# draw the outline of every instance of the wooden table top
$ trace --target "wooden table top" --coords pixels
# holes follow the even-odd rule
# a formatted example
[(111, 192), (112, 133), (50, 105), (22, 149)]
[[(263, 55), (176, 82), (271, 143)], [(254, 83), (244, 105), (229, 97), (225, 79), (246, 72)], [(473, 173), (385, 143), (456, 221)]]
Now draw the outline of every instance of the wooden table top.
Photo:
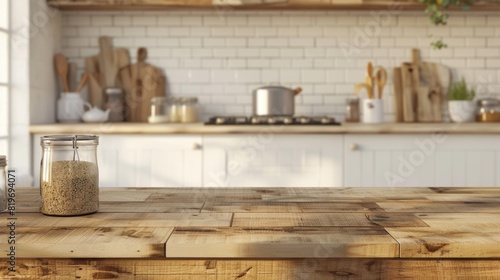
[[(225, 258), (246, 259), (331, 258), (500, 258), (500, 188), (274, 188), (270, 189), (242, 188), (102, 188), (100, 194), (100, 209), (96, 214), (74, 217), (52, 217), (38, 213), (39, 193), (37, 188), (17, 190), (16, 205), (16, 253), (18, 258)], [(0, 251), (4, 259), (8, 251), (9, 227), (1, 226), (0, 231)], [(4, 222), (8, 216), (3, 212)]]

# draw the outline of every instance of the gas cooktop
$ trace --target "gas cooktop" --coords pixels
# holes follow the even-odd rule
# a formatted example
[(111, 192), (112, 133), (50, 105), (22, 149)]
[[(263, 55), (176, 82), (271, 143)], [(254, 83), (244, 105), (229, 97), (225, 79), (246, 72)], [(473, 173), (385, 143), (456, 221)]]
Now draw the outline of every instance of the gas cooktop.
[(340, 125), (340, 123), (336, 122), (334, 118), (330, 117), (318, 117), (296, 116), (293, 117), (289, 116), (255, 116), (251, 117), (239, 116), (215, 116), (210, 118), (208, 122), (205, 123), (205, 125)]

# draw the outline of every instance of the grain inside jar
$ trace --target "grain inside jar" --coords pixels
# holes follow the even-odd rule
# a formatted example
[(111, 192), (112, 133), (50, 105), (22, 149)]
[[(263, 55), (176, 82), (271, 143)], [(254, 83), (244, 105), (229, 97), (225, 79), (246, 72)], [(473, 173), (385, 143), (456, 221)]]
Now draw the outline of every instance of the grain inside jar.
[(56, 161), (51, 163), (51, 175), (47, 176), (47, 180), (41, 182), (41, 189), (42, 201), (40, 210), (43, 214), (59, 216), (68, 216), (88, 214), (93, 213), (98, 211), (99, 191), (98, 185), (99, 179), (97, 164), (85, 161), (73, 161)]

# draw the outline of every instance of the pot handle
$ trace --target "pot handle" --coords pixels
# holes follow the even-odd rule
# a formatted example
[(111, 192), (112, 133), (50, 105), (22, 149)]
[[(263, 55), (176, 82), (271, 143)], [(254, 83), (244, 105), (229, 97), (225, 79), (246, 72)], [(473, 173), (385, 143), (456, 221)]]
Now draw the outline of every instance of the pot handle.
[(298, 87), (293, 90), (295, 96), (301, 93), (302, 92), (302, 88), (300, 87)]

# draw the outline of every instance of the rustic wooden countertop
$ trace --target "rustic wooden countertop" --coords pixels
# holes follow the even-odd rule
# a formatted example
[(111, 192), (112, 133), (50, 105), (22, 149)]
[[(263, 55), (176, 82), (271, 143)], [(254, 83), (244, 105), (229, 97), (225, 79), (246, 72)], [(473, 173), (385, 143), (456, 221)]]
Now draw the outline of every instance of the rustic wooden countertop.
[(466, 123), (462, 124), (446, 123), (394, 123), (372, 124), (343, 124), (339, 126), (271, 126), (261, 125), (255, 126), (249, 125), (245, 126), (225, 125), (224, 126), (204, 125), (202, 123), (190, 124), (159, 124), (137, 123), (119, 123), (85, 124), (60, 124), (30, 125), (30, 132), (33, 134), (251, 134), (267, 132), (271, 132), (279, 134), (411, 134), (427, 134), (438, 132), (462, 134), (500, 134), (500, 123)]
[[(212, 258), (237, 259), (350, 258), (500, 258), (500, 188), (278, 188), (268, 189), (244, 188), (102, 188), (100, 194), (100, 209), (98, 213), (75, 217), (52, 217), (38, 213), (39, 192), (37, 188), (17, 189), (16, 218), (16, 250), (18, 258), (138, 258), (154, 259), (163, 258), (181, 259)], [(3, 225), (0, 229), (0, 247), (3, 258), (7, 255), (9, 229)]]

